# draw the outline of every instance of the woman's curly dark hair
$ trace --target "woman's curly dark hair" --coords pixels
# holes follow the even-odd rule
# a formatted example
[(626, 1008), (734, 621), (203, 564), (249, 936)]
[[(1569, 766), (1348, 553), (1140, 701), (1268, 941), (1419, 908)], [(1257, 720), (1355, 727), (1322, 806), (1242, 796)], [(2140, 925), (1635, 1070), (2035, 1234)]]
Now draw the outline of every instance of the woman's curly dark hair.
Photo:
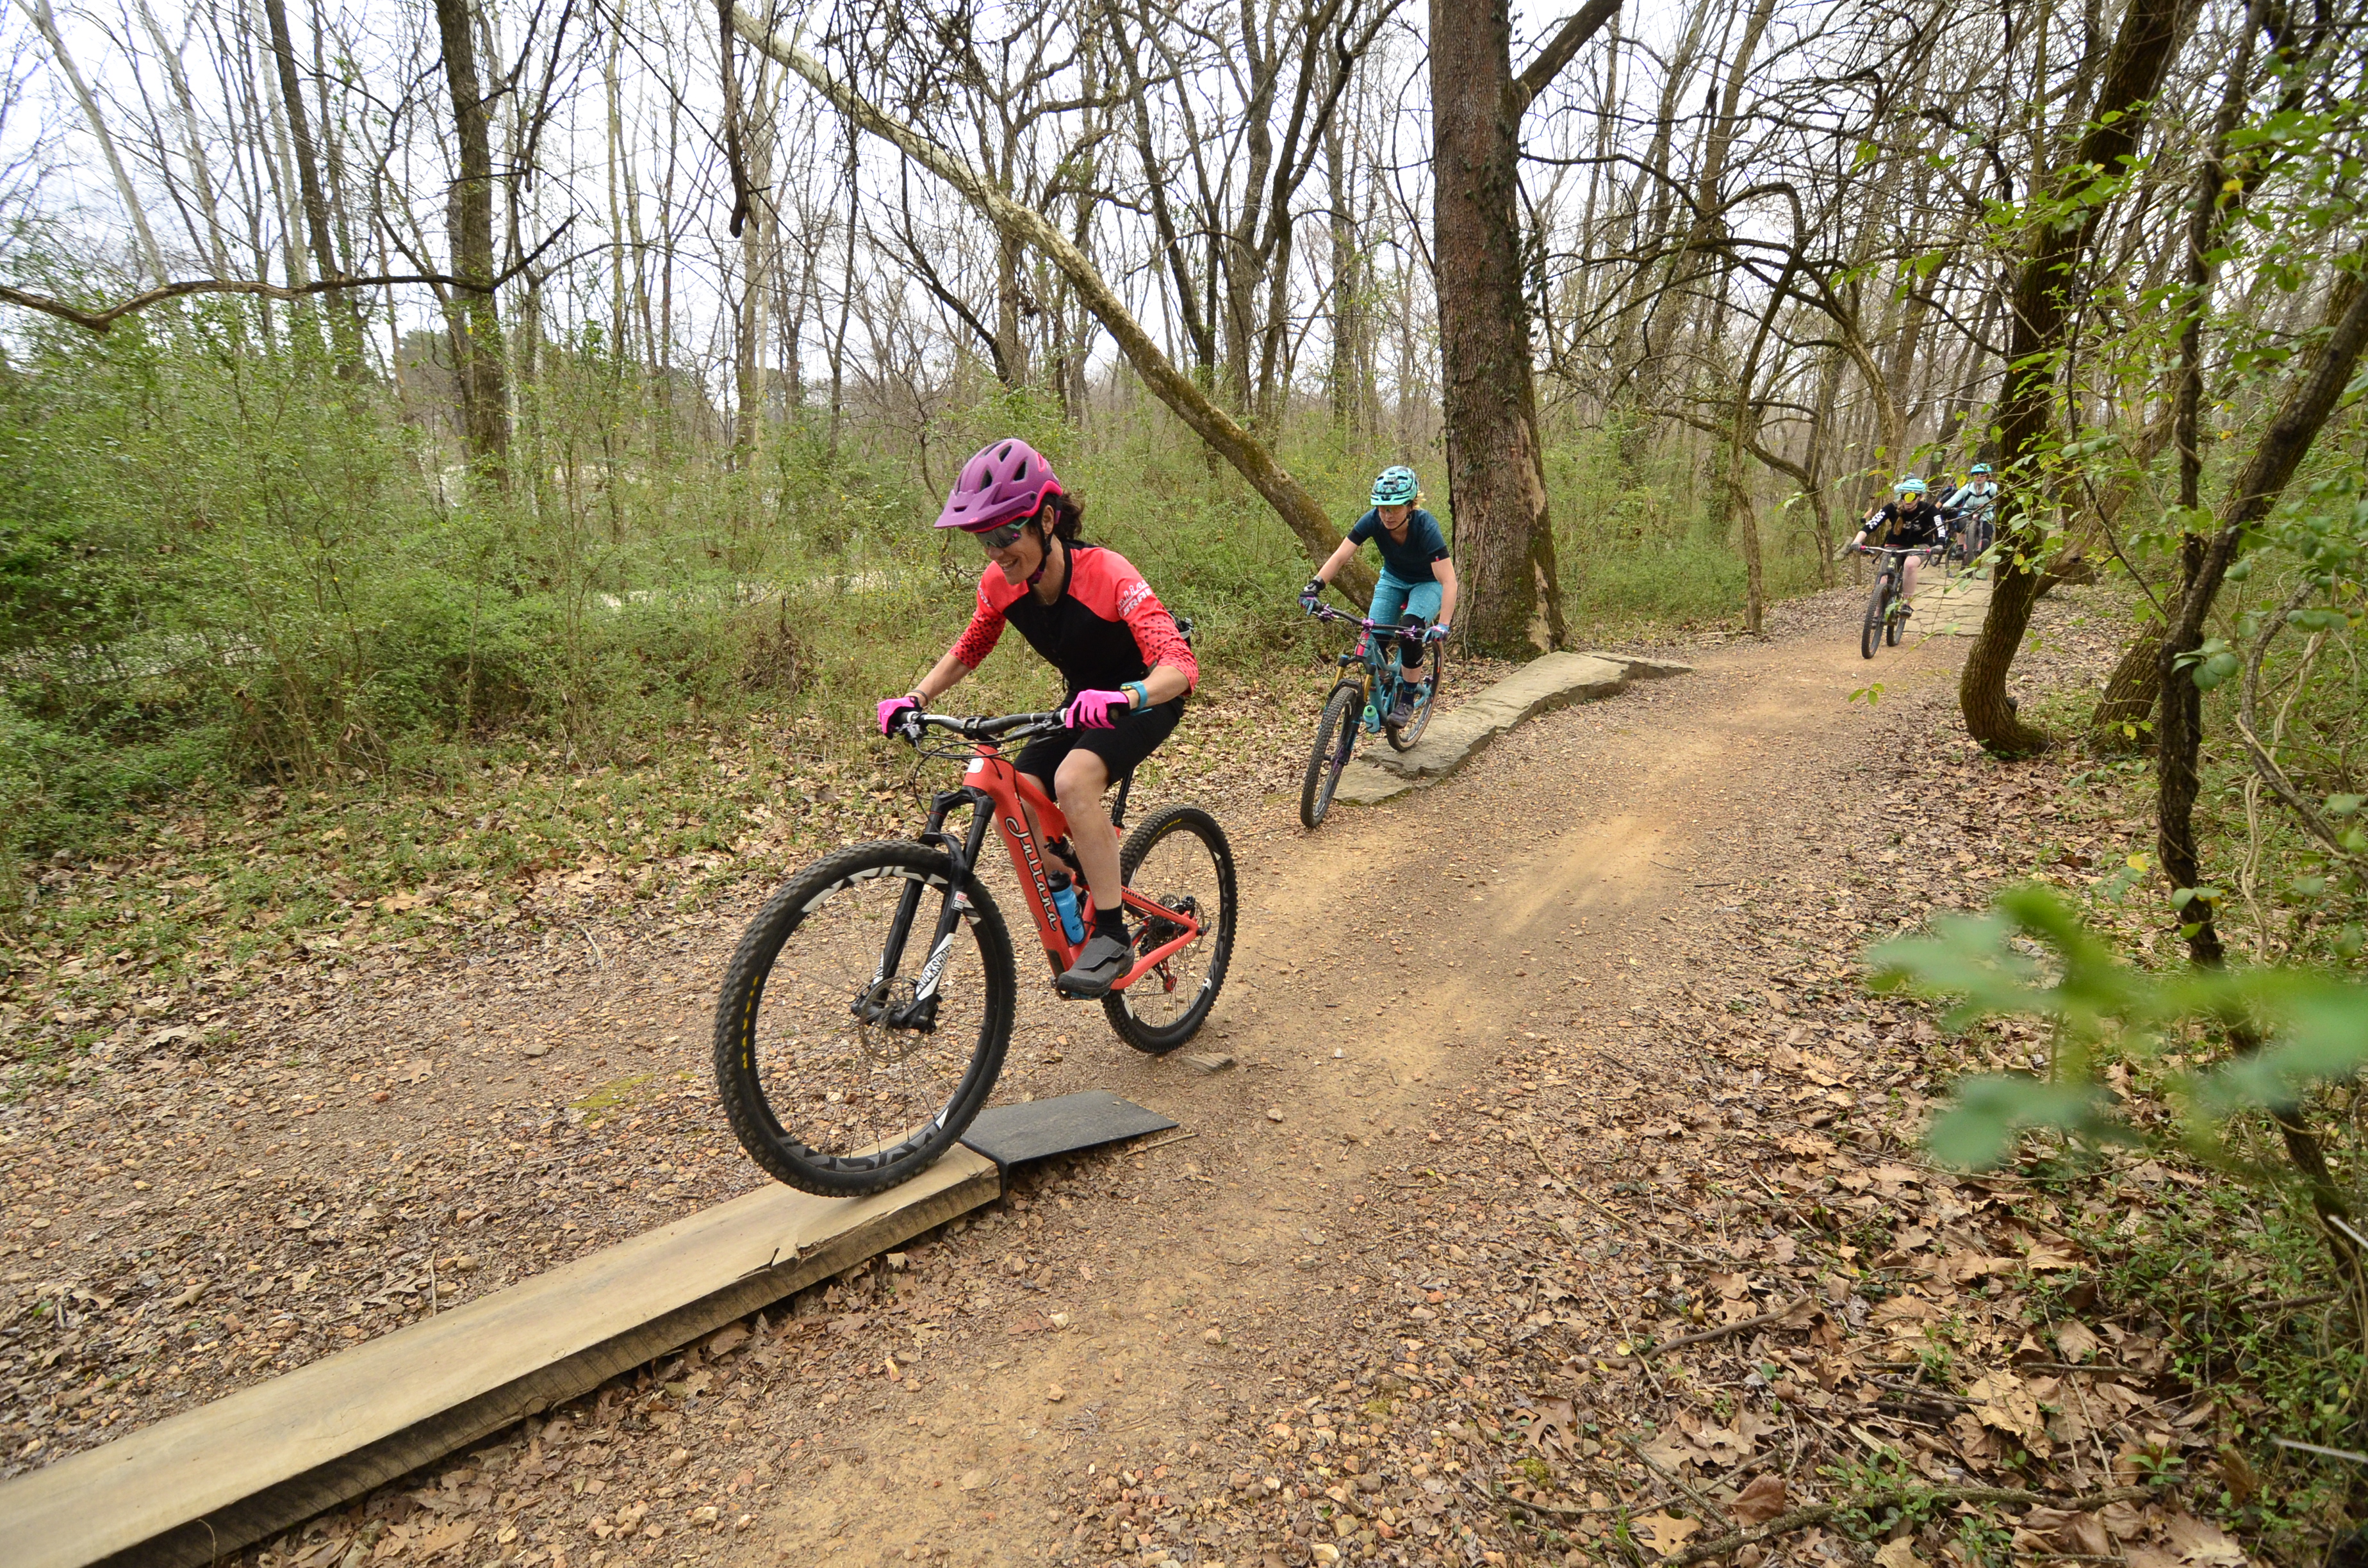
[(1046, 497), (1034, 519), (1046, 532), (1066, 543), (1078, 542), (1082, 521), (1082, 503), (1064, 493), (1057, 493)]

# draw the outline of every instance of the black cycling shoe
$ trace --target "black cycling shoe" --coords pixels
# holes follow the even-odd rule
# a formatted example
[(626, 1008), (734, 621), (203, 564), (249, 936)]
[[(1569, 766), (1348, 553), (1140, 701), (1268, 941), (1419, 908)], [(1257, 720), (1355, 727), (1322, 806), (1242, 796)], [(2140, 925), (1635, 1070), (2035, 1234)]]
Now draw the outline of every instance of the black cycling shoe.
[(1105, 996), (1133, 966), (1137, 955), (1125, 938), (1097, 931), (1086, 943), (1073, 966), (1057, 977), (1055, 983), (1059, 994), (1071, 999), (1092, 999)]
[(1412, 722), (1416, 712), (1416, 701), (1412, 693), (1402, 687), (1401, 692), (1386, 722), (1387, 726), (1393, 730), (1404, 728)]

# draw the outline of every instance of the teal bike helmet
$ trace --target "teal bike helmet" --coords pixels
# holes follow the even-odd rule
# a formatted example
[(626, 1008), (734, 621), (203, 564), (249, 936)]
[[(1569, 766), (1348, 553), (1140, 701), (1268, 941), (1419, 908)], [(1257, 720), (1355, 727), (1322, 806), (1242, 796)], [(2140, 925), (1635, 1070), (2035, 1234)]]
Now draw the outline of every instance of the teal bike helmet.
[(1377, 478), (1372, 489), (1370, 504), (1374, 506), (1412, 505), (1420, 491), (1416, 472), (1408, 466), (1395, 465), (1384, 470)]
[(1986, 463), (1975, 463), (1969, 472), (1972, 476), (1984, 476), (1991, 474), (1993, 471), (1992, 465)]
[(1913, 476), (1901, 479), (1895, 486), (1895, 492), (1903, 494), (1922, 495), (1928, 494), (1928, 485), (1924, 480)]

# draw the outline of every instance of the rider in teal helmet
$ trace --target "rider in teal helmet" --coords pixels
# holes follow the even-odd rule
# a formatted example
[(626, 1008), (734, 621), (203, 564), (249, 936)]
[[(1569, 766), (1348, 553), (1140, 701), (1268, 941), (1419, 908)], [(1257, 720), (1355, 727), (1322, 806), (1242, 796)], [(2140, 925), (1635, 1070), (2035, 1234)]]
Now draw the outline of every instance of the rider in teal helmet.
[(1383, 471), (1377, 477), (1372, 487), (1369, 504), (1376, 507), (1385, 506), (1412, 506), (1420, 492), (1416, 472), (1405, 465), (1395, 465)]
[(1941, 503), (1941, 513), (1944, 521), (1966, 518), (1962, 531), (1966, 535), (1966, 556), (1975, 557), (1987, 548), (1994, 536), (1997, 511), (2003, 495), (1990, 463), (1975, 463), (1970, 470), (1966, 482)]
[[(1906, 475), (1894, 486), (1894, 499), (1871, 510), (1850, 548), (1861, 549), (1871, 535), (1884, 535), (1884, 543), (1890, 548), (1946, 548), (1949, 534), (1941, 510), (1928, 500), (1929, 486), (1923, 479)], [(1919, 556), (1906, 556), (1901, 585), (1902, 600), (1911, 599), (1916, 590)], [(1903, 604), (1903, 614), (1913, 614), (1912, 605)]]
[(1418, 480), (1412, 468), (1395, 464), (1377, 476), (1371, 493), (1371, 506), (1302, 591), (1301, 603), (1312, 608), (1320, 591), (1367, 540), (1376, 541), (1383, 564), (1366, 618), (1372, 622), (1403, 625), (1399, 643), (1402, 681), (1398, 701), (1386, 722), (1399, 727), (1411, 720), (1419, 697), (1419, 677), (1425, 643), (1445, 639), (1457, 600), (1457, 579), (1444, 535), (1436, 518), (1417, 505), (1421, 497)]

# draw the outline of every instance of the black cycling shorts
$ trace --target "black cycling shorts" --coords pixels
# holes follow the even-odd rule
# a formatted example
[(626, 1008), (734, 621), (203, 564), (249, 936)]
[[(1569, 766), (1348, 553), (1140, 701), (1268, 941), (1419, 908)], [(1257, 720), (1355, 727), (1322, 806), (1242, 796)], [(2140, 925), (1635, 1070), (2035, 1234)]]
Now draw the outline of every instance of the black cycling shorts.
[(1057, 768), (1072, 751), (1081, 749), (1101, 757), (1114, 784), (1159, 746), (1179, 723), (1185, 699), (1181, 698), (1125, 714), (1110, 729), (1076, 728), (1040, 737), (1025, 746), (1012, 762), (1018, 771), (1034, 776), (1051, 795)]

